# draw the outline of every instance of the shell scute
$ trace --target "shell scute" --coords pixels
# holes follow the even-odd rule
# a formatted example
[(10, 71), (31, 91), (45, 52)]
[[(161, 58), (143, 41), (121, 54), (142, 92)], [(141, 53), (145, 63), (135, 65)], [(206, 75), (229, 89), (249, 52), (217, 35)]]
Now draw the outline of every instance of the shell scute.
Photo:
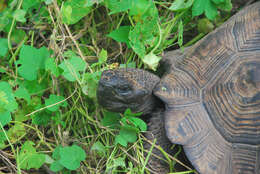
[(236, 18), (233, 30), (233, 34), (235, 38), (238, 51), (240, 52), (243, 51), (247, 52), (252, 51), (259, 51), (260, 37), (260, 10), (258, 6), (257, 5), (255, 6), (251, 6), (250, 10), (245, 11)]
[[(247, 174), (260, 174), (260, 1), (246, 8), (233, 17), (221, 27), (204, 38), (186, 51), (175, 63), (172, 70), (166, 73), (157, 87), (155, 94), (166, 103), (165, 122), (167, 136), (173, 143), (182, 144), (189, 159), (198, 171), (203, 174)], [(165, 91), (157, 89), (166, 85)]]
[(260, 54), (247, 53), (245, 54), (238, 54), (235, 56), (235, 60), (225, 71), (209, 85), (204, 89), (203, 96), (203, 103), (207, 112), (215, 127), (227, 141), (234, 143), (241, 143), (259, 145), (260, 143), (260, 78), (259, 80), (260, 72)]
[(227, 27), (223, 27), (219, 29), (215, 32), (210, 34), (206, 37), (200, 41), (195, 44), (186, 54), (184, 59), (177, 64), (176, 68), (177, 68), (190, 75), (196, 82), (201, 89), (219, 72), (225, 69), (226, 64), (227, 64), (231, 61), (230, 59), (236, 52), (236, 46), (231, 31), (232, 28), (231, 25), (227, 25)]

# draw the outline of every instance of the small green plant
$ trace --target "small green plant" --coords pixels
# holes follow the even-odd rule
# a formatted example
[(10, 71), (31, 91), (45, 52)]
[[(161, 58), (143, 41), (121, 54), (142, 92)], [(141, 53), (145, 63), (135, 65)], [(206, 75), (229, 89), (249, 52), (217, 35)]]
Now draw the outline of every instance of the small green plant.
[(35, 168), (37, 169), (41, 167), (45, 162), (45, 155), (41, 153), (36, 152), (36, 150), (34, 146), (35, 145), (34, 143), (30, 141), (26, 141), (22, 146), (20, 152), (18, 154), (17, 158), (17, 162), (18, 166), (22, 169), (28, 169)]
[(214, 20), (218, 14), (218, 9), (228, 11), (232, 9), (232, 7), (231, 0), (175, 0), (169, 8), (170, 10), (177, 11), (182, 11), (192, 7), (192, 16), (198, 16), (204, 13), (205, 13), (206, 17), (211, 20)]
[(145, 131), (147, 130), (147, 126), (145, 122), (141, 119), (137, 117), (143, 113), (132, 113), (130, 109), (128, 108), (121, 117), (120, 115), (116, 113), (106, 112), (105, 116), (102, 121), (102, 124), (109, 127), (119, 129), (119, 133), (115, 138), (115, 143), (118, 144), (119, 144), (125, 147), (129, 144), (127, 143), (132, 143), (136, 142), (138, 133), (141, 131)]
[(62, 146), (57, 146), (54, 151), (52, 155), (53, 161), (51, 164), (50, 169), (55, 172), (57, 172), (62, 170), (65, 168), (69, 170), (77, 170), (75, 169), (79, 168), (80, 164), (81, 161), (85, 160), (86, 156), (85, 151), (80, 147), (76, 145), (71, 145), (73, 146), (60, 147)]
[(6, 82), (0, 82), (0, 115), (1, 113), (0, 122), (1, 126), (3, 126), (3, 127), (9, 123), (10, 123), (11, 119), (11, 113), (15, 111), (18, 107), (18, 105), (14, 97), (14, 95), (11, 86)]
[(206, 17), (211, 20), (215, 19), (218, 14), (218, 9), (224, 10), (228, 11), (232, 9), (232, 7), (231, 0), (194, 0), (194, 3), (192, 9), (192, 14), (193, 16), (197, 16), (202, 14), (205, 13)]

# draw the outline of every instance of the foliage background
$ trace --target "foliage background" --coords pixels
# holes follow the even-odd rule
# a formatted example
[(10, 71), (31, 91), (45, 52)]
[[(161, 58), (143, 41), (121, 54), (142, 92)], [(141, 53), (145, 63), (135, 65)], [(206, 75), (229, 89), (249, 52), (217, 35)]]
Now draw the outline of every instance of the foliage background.
[[(121, 67), (130, 67), (143, 68), (156, 73), (157, 66), (163, 55), (164, 51), (186, 47), (194, 43), (228, 19), (232, 14), (251, 1), (233, 1), (233, 8), (230, 0), (171, 0), (167, 1), (137, 0), (18, 0), (0, 0), (0, 161), (0, 172), (5, 173), (118, 173), (155, 173), (147, 167), (147, 159), (144, 158), (145, 150), (148, 156), (153, 155), (151, 149), (143, 149), (143, 142), (149, 142), (141, 133), (147, 130), (147, 124), (140, 118), (140, 114), (135, 114), (128, 110), (123, 114), (113, 113), (105, 111), (97, 105), (96, 89), (102, 70)], [(172, 172), (175, 172), (175, 159), (179, 153), (172, 156), (164, 152)], [(181, 173), (194, 173), (195, 171), (187, 167), (186, 171)], [(174, 144), (172, 148), (180, 148)], [(154, 143), (152, 148), (158, 148)]]

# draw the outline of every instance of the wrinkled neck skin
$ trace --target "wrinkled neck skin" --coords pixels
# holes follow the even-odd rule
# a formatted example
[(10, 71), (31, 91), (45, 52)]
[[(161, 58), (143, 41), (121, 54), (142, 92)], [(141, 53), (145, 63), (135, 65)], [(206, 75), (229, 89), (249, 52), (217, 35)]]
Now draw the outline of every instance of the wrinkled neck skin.
[(123, 69), (107, 70), (103, 72), (100, 80), (98, 85), (97, 96), (99, 104), (109, 111), (118, 112), (123, 113), (129, 107), (133, 113), (141, 112), (144, 114), (148, 114), (152, 112), (156, 108), (161, 105), (161, 101), (153, 95), (153, 91), (154, 87), (158, 84), (160, 80), (159, 77), (149, 72), (142, 70), (129, 68), (127, 69)]

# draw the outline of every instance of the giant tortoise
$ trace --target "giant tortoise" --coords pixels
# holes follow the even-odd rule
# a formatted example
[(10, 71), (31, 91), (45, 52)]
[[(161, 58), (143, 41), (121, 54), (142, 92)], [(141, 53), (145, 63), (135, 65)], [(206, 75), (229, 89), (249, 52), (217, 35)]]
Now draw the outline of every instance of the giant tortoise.
[[(199, 173), (204, 174), (260, 174), (260, 1), (245, 8), (231, 18), (220, 27), (206, 36), (194, 45), (182, 51), (171, 51), (166, 53), (162, 61), (164, 72), (161, 78), (145, 70), (133, 69), (129, 68), (109, 70), (104, 71), (100, 80), (97, 93), (99, 103), (107, 109), (112, 111), (123, 112), (126, 108), (130, 108), (136, 112), (141, 112), (148, 114), (155, 111), (154, 110), (162, 100), (165, 106), (165, 111), (161, 112), (160, 116), (164, 121), (165, 131), (168, 138), (172, 143), (183, 145), (184, 150), (189, 160)], [(159, 139), (158, 143), (162, 145), (166, 143)]]

